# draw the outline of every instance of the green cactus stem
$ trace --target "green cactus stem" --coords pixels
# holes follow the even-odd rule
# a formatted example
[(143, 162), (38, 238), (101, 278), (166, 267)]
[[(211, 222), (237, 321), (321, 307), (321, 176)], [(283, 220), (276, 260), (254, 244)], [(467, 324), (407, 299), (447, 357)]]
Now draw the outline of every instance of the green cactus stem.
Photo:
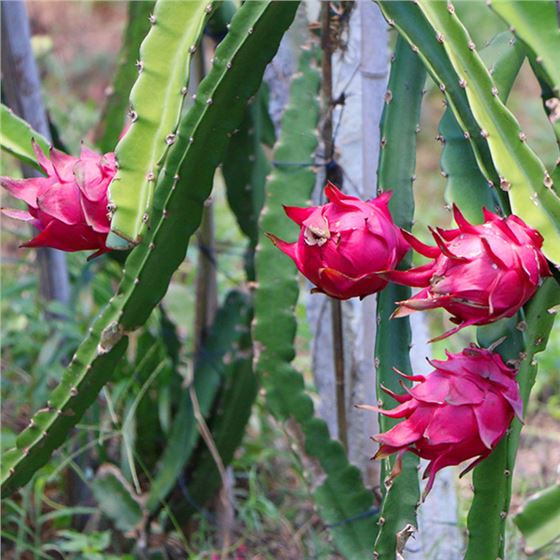
[[(548, 258), (556, 263), (560, 263), (560, 199), (554, 189), (553, 182), (544, 165), (528, 144), (518, 122), (499, 97), (496, 85), (476, 50), (468, 46), (473, 43), (466, 29), (458, 17), (452, 3), (429, 2), (425, 0), (419, 0), (418, 7), (442, 45), (446, 54), (456, 73), (456, 79), (465, 91), (470, 108), (479, 128), (478, 134), (486, 139), (496, 169), (500, 178), (499, 187), (508, 193), (513, 212), (523, 219), (527, 224), (541, 232), (544, 238), (543, 251)], [(454, 112), (458, 117), (458, 111), (454, 107)]]
[[(522, 424), (515, 418), (508, 433), (489, 456), (473, 472), (474, 499), (468, 514), (467, 524), (469, 539), (465, 560), (493, 560), (504, 557), (506, 521), (509, 514), (513, 473)], [(526, 305), (524, 319), (522, 314), (515, 318), (477, 329), (477, 336), (481, 345), (488, 346), (501, 337), (506, 337), (496, 350), (503, 357), (504, 361), (511, 360), (519, 369), (517, 377), (526, 411), (531, 389), (534, 383), (538, 363), (535, 355), (545, 349), (556, 316), (550, 310), (560, 303), (560, 287), (554, 279), (547, 279), (531, 301)]]
[(145, 0), (141, 1), (129, 0), (128, 5), (128, 21), (123, 37), (122, 45), (118, 60), (118, 67), (112, 84), (107, 91), (107, 101), (95, 132), (95, 139), (98, 147), (103, 153), (113, 151), (122, 132), (125, 124), (126, 114), (129, 107), (129, 98), (131, 90), (138, 77), (138, 71), (136, 64), (140, 57), (140, 45), (148, 33), (151, 27), (150, 16), (152, 16), (155, 4), (154, 0)]
[[(393, 57), (381, 127), (381, 147), (378, 171), (378, 184), (380, 189), (393, 191), (390, 208), (395, 224), (408, 230), (411, 230), (414, 211), (413, 184), (416, 164), (416, 131), (419, 124), (421, 105), (426, 77), (426, 71), (421, 60), (403, 38), (399, 36)], [(416, 529), (416, 511), (420, 498), (418, 475), (418, 458), (408, 452), (403, 458), (401, 474), (392, 480), (388, 478), (395, 464), (395, 456), (383, 460), (381, 471), (381, 485), (383, 497), (379, 521), (379, 528), (374, 547), (374, 558), (389, 560), (400, 554), (408, 538)], [(375, 354), (377, 396), (379, 405), (387, 409), (392, 408), (391, 398), (382, 391), (382, 386), (397, 392), (401, 391), (398, 377), (392, 368), (411, 373), (410, 352), (411, 336), (409, 319), (389, 320), (397, 302), (410, 297), (410, 288), (390, 283), (378, 296), (377, 303), (377, 322)], [(379, 431), (388, 431), (399, 421), (379, 415)], [(409, 267), (411, 258), (406, 256), (401, 266)]]
[(212, 9), (212, 2), (208, 0), (193, 0), (186, 2), (176, 2), (172, 0), (158, 0), (153, 14), (149, 16), (150, 30), (140, 47), (139, 57), (136, 63), (138, 77), (130, 93), (131, 126), (115, 149), (118, 166), (118, 173), (109, 188), (109, 197), (112, 207), (111, 232), (107, 239), (107, 246), (114, 249), (126, 249), (138, 242), (143, 228), (150, 216), (154, 188), (165, 155), (176, 140), (178, 124), (189, 81), (190, 63), (205, 22)]
[(128, 257), (119, 290), (92, 326), (89, 335), (79, 347), (59, 386), (54, 391), (46, 409), (38, 412), (17, 440), (17, 447), (6, 452), (2, 460), (1, 488), (6, 496), (28, 481), (36, 470), (45, 464), (53, 451), (63, 443), (85, 409), (94, 402), (100, 389), (109, 378), (126, 347), (128, 333), (144, 324), (154, 308), (164, 296), (173, 273), (184, 259), (190, 237), (199, 226), (204, 202), (211, 192), (213, 173), (220, 160), (228, 138), (242, 119), (247, 101), (257, 91), (265, 68), (277, 49), (283, 34), (294, 17), (299, 2), (252, 1), (244, 4), (233, 19), (229, 33), (217, 49), (212, 69), (199, 87), (196, 102), (181, 121), (177, 136), (159, 176), (151, 225), (141, 242)]
[(1, 149), (11, 154), (23, 162), (40, 169), (37, 159), (32, 147), (33, 139), (45, 153), (48, 153), (50, 145), (49, 141), (31, 127), (27, 122), (16, 115), (5, 104), (0, 104), (0, 145)]
[[(506, 194), (501, 189), (489, 188), (485, 178), (479, 169), (469, 141), (464, 135), (451, 109), (447, 108), (440, 123), (439, 132), (443, 147), (441, 158), (441, 168), (446, 177), (445, 197), (447, 202), (457, 204), (467, 219), (473, 223), (482, 223), (483, 219), (482, 207), (496, 212), (509, 213), (509, 202)], [(480, 53), (485, 64), (492, 75), (502, 101), (506, 100), (525, 57), (523, 48), (510, 32), (504, 32), (495, 36), (492, 40)]]

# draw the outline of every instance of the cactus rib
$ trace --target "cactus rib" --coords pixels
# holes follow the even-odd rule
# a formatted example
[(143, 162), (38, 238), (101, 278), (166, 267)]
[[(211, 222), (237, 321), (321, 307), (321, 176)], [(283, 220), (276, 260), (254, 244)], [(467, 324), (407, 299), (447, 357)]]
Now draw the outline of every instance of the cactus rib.
[[(39, 411), (33, 419), (31, 426), (19, 436), (16, 448), (6, 452), (2, 466), (2, 490), (7, 495), (29, 480), (33, 473), (47, 461), (51, 453), (62, 443), (85, 409), (94, 402), (100, 388), (110, 375), (126, 346), (126, 333), (142, 325), (165, 293), (172, 274), (183, 260), (190, 237), (199, 225), (204, 201), (210, 194), (213, 174), (226, 143), (227, 137), (240, 122), (247, 101), (257, 90), (266, 65), (277, 50), (281, 37), (293, 19), (299, 2), (252, 1), (243, 5), (234, 17), (228, 35), (217, 49), (213, 67), (200, 86), (197, 101), (182, 120), (177, 137), (159, 177), (154, 203), (152, 226), (142, 241), (130, 254), (119, 290), (100, 317), (96, 320), (89, 335), (80, 346), (60, 385), (53, 393), (54, 410)], [(79, 385), (88, 389), (81, 392)]]
[[(403, 38), (399, 36), (393, 57), (381, 127), (382, 144), (378, 172), (378, 184), (383, 190), (391, 189), (393, 193), (390, 203), (391, 212), (396, 225), (411, 230), (414, 211), (413, 184), (416, 160), (416, 131), (419, 121), (426, 71), (418, 55), (414, 53)], [(406, 541), (398, 542), (398, 535), (411, 534), (416, 526), (416, 511), (420, 497), (418, 477), (418, 458), (410, 453), (403, 458), (401, 474), (389, 483), (384, 483), (395, 463), (395, 457), (383, 460), (381, 472), (383, 499), (380, 515), (380, 525), (374, 547), (375, 557), (381, 559), (394, 558)], [(399, 393), (400, 387), (394, 368), (410, 373), (411, 367), (409, 355), (411, 332), (408, 318), (391, 321), (390, 317), (395, 308), (395, 302), (410, 297), (410, 288), (389, 284), (377, 297), (377, 326), (375, 352), (377, 397), (384, 408), (391, 408), (388, 404), (389, 397), (382, 392), (382, 385)], [(379, 415), (380, 431), (387, 431), (396, 424), (395, 420)], [(402, 264), (410, 266), (410, 256)]]
[(244, 119), (239, 129), (230, 141), (225, 154), (222, 169), (227, 189), (228, 202), (238, 221), (240, 228), (249, 239), (252, 246), (256, 246), (258, 239), (258, 216), (263, 203), (263, 192), (265, 180), (270, 170), (270, 165), (261, 144), (261, 134), (263, 116), (260, 106), (265, 92), (262, 85), (255, 99), (249, 105)]
[(204, 24), (213, 6), (206, 0), (193, 0), (186, 2), (176, 2), (172, 0), (159, 0), (150, 19), (151, 29), (140, 47), (140, 54), (137, 62), (138, 78), (130, 93), (132, 123), (115, 150), (119, 170), (109, 189), (109, 198), (114, 207), (110, 233), (107, 240), (108, 247), (116, 249), (127, 248), (138, 242), (144, 224), (149, 217), (156, 179), (164, 157), (170, 145), (174, 143), (189, 76), (191, 55), (202, 32)]
[[(447, 108), (440, 122), (439, 132), (443, 146), (441, 158), (441, 166), (446, 178), (445, 198), (448, 202), (457, 204), (469, 221), (476, 223), (482, 222), (482, 207), (491, 210), (509, 212), (508, 197), (500, 197), (502, 190), (490, 189), (478, 166), (469, 142), (465, 137), (450, 108)], [(492, 75), (501, 99), (506, 100), (524, 59), (523, 49), (510, 32), (502, 32), (495, 36), (492, 40), (481, 52), (481, 57)]]
[(44, 152), (48, 152), (50, 145), (49, 141), (36, 131), (32, 129), (28, 123), (13, 113), (13, 111), (4, 104), (0, 104), (0, 145), (1, 149), (6, 151), (25, 163), (40, 169), (36, 156), (32, 148), (32, 141), (34, 140)]
[(291, 84), (289, 103), (282, 118), (282, 133), (274, 149), (273, 158), (277, 163), (265, 186), (265, 204), (260, 217), (260, 237), (256, 255), (257, 288), (255, 292), (255, 318), (253, 323), (256, 369), (266, 393), (267, 403), (276, 417), (283, 420), (292, 419), (303, 437), (307, 454), (317, 459), (327, 478), (315, 492), (315, 499), (322, 517), (329, 524), (337, 547), (347, 558), (359, 560), (367, 556), (373, 544), (376, 526), (372, 511), (372, 494), (365, 489), (358, 469), (349, 463), (341, 443), (331, 439), (325, 422), (314, 416), (313, 402), (305, 391), (303, 376), (291, 366), (291, 362), (295, 355), (294, 338), (297, 327), (294, 311), (298, 296), (297, 271), (292, 262), (282, 256), (263, 233), (269, 231), (286, 239), (293, 238), (298, 231), (285, 216), (282, 205), (304, 205), (308, 203), (315, 181), (315, 172), (307, 162), (311, 162), (318, 142), (316, 128), (319, 116), (319, 105), (317, 95), (319, 84), (319, 73), (311, 62), (315, 57), (314, 52), (305, 50), (301, 56), (298, 73)]
[(500, 177), (500, 188), (508, 192), (512, 210), (528, 224), (541, 232), (544, 237), (543, 251), (550, 260), (560, 263), (560, 199), (554, 189), (551, 178), (542, 162), (528, 145), (518, 122), (498, 96), (494, 82), (476, 50), (469, 48), (472, 41), (451, 3), (446, 4), (419, 0), (418, 7), (432, 27), (433, 33), (439, 38), (456, 73), (456, 79), (463, 84), (470, 107), (479, 127), (478, 133), (486, 139), (497, 171)]
[(118, 57), (119, 65), (109, 91), (107, 101), (100, 120), (97, 126), (95, 136), (97, 145), (102, 152), (108, 152), (114, 150), (125, 123), (126, 113), (128, 108), (129, 96), (132, 87), (138, 76), (136, 65), (139, 58), (140, 45), (146, 36), (150, 28), (150, 16), (153, 12), (155, 2), (151, 0), (140, 1), (128, 1), (128, 22), (123, 38), (121, 50)]

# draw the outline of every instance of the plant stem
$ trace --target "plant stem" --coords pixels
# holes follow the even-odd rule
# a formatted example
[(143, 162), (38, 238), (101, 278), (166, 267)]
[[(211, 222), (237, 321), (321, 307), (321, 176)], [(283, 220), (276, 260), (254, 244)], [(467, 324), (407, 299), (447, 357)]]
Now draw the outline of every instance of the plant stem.
[[(330, 2), (326, 1), (322, 5), (321, 20), (322, 32), (321, 36), (323, 53), (322, 61), (323, 93), (324, 108), (325, 112), (322, 131), (327, 180), (331, 179), (330, 174), (334, 167), (332, 163), (334, 152), (332, 114), (333, 107), (332, 92), (332, 56), (333, 48), (330, 30)], [(342, 306), (340, 300), (331, 299), (331, 316), (333, 339), (333, 356), (335, 372), (335, 397), (337, 417), (338, 436), (345, 449), (348, 449), (345, 386), (345, 374)]]

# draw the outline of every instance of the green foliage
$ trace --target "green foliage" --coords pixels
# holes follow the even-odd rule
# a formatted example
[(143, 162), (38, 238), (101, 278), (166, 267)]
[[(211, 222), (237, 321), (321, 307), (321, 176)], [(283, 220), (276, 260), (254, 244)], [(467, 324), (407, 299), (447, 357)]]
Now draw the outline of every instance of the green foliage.
[[(250, 306), (245, 298), (245, 313), (240, 316), (240, 320), (234, 327), (238, 337), (230, 351), (224, 357), (225, 364), (223, 368), (219, 392), (216, 396), (208, 427), (211, 432), (215, 451), (219, 456), (224, 468), (231, 463), (234, 453), (241, 443), (258, 389), (257, 382), (252, 366), (253, 359), (250, 332)], [(183, 501), (173, 511), (179, 521), (191, 515), (213, 497), (219, 489), (222, 479), (215, 457), (205, 442), (200, 442), (199, 448), (192, 458), (188, 481), (186, 486), (190, 501)], [(216, 324), (217, 329), (223, 330), (222, 322)], [(227, 302), (225, 307), (230, 307)]]
[(115, 149), (118, 166), (118, 172), (109, 190), (109, 199), (115, 207), (112, 219), (112, 231), (107, 240), (107, 245), (115, 249), (124, 248), (137, 243), (143, 226), (150, 218), (154, 187), (168, 147), (176, 141), (177, 129), (189, 79), (191, 56), (194, 52), (206, 19), (213, 6), (206, 0), (195, 0), (187, 2), (176, 2), (172, 0), (160, 0), (150, 20), (151, 29), (140, 47), (138, 63), (138, 78), (130, 94), (130, 102), (133, 115), (131, 126)]
[(310, 165), (317, 145), (316, 127), (319, 116), (317, 96), (319, 76), (314, 63), (316, 56), (314, 50), (303, 50), (299, 64), (299, 72), (291, 84), (289, 102), (282, 120), (282, 132), (273, 152), (275, 167), (265, 186), (265, 203), (260, 219), (260, 237), (256, 255), (257, 288), (255, 294), (255, 319), (253, 323), (253, 336), (256, 346), (256, 368), (262, 385), (266, 391), (268, 405), (275, 416), (283, 420), (294, 419), (304, 439), (306, 452), (318, 461), (326, 476), (325, 481), (317, 488), (314, 497), (322, 517), (329, 525), (338, 549), (349, 559), (362, 558), (371, 552), (376, 526), (372, 508), (372, 496), (364, 487), (358, 469), (349, 464), (345, 451), (339, 442), (331, 439), (325, 422), (315, 417), (313, 402), (306, 393), (303, 376), (290, 365), (295, 355), (294, 341), (297, 325), (294, 313), (298, 295), (297, 272), (293, 263), (281, 255), (269, 240), (264, 238), (264, 232), (270, 232), (288, 240), (296, 239), (297, 230), (284, 214), (282, 205), (306, 205), (315, 182), (315, 174)]
[(145, 0), (141, 1), (129, 0), (128, 5), (128, 22), (123, 37), (122, 46), (119, 55), (118, 66), (108, 98), (96, 130), (96, 144), (102, 152), (113, 151), (125, 124), (126, 114), (128, 108), (131, 89), (138, 77), (138, 71), (136, 64), (139, 59), (140, 45), (148, 33), (150, 26), (149, 16), (153, 13), (155, 4), (154, 0)]
[(530, 554), (552, 542), (560, 536), (560, 483), (532, 495), (513, 519), (515, 523), (523, 534), (526, 541), (526, 551)]
[[(221, 387), (229, 386), (238, 374), (241, 380), (246, 378), (247, 372), (246, 368), (250, 363), (245, 355), (239, 349), (250, 320), (250, 305), (247, 297), (239, 291), (232, 291), (218, 312), (213, 327), (210, 332), (202, 356), (197, 358), (192, 383), (192, 389), (203, 417), (209, 416)], [(182, 389), (181, 397), (157, 472), (151, 485), (146, 507), (151, 513), (155, 510), (173, 487), (189, 461), (197, 444), (201, 441), (194, 413), (192, 398), (188, 387)], [(248, 398), (247, 403), (249, 411), (253, 400)], [(241, 415), (237, 420), (245, 426)], [(193, 461), (194, 465), (199, 466), (198, 461)]]
[[(382, 144), (378, 172), (378, 184), (380, 188), (393, 190), (390, 207), (395, 224), (408, 230), (411, 230), (414, 211), (413, 185), (416, 163), (416, 130), (419, 125), (420, 111), (424, 85), (426, 80), (426, 71), (419, 57), (410, 47), (403, 38), (399, 37), (393, 57), (381, 127)], [(416, 529), (416, 511), (420, 497), (418, 478), (418, 458), (408, 453), (403, 459), (401, 475), (389, 482), (387, 478), (395, 465), (395, 456), (383, 460), (381, 475), (383, 498), (380, 515), (380, 525), (374, 549), (380, 559), (389, 559), (402, 552), (408, 538)], [(408, 318), (389, 320), (397, 302), (410, 297), (410, 288), (389, 284), (377, 297), (377, 324), (375, 354), (377, 395), (382, 408), (392, 408), (393, 400), (383, 392), (382, 386), (396, 392), (401, 392), (399, 378), (392, 368), (407, 373), (411, 371), (409, 352), (411, 341), (411, 332)], [(379, 415), (379, 431), (388, 431), (399, 421)], [(403, 261), (403, 266), (410, 266), (410, 256)]]
[(5, 453), (2, 468), (2, 490), (7, 495), (24, 483), (47, 461), (53, 450), (61, 444), (87, 407), (91, 405), (123, 355), (127, 344), (127, 333), (141, 326), (166, 292), (171, 276), (183, 260), (190, 237), (200, 223), (203, 203), (210, 193), (213, 173), (220, 161), (228, 136), (241, 120), (246, 102), (256, 92), (266, 65), (275, 53), (283, 34), (295, 15), (297, 2), (263, 2), (247, 2), (236, 14), (228, 34), (217, 50), (213, 67), (198, 89), (196, 102), (181, 121), (175, 142), (170, 148), (165, 167), (159, 175), (151, 225), (146, 235), (128, 258), (119, 291), (92, 326), (90, 334), (82, 343), (65, 374), (62, 382), (53, 393), (46, 408), (37, 413), (28, 427), (18, 438), (16, 448)]
[(55, 548), (64, 553), (74, 553), (85, 560), (132, 560), (132, 555), (117, 556), (106, 552), (111, 543), (111, 535), (109, 531), (93, 532), (85, 534), (81, 532), (73, 530), (63, 530), (58, 533), (61, 538), (57, 542)]
[(143, 518), (143, 514), (142, 507), (133, 490), (121, 473), (117, 468), (110, 464), (106, 464), (101, 466), (98, 470), (94, 481), (92, 485), (92, 490), (101, 511), (114, 523), (116, 527), (122, 531), (129, 531), (135, 529), (141, 522)]
[(5, 104), (0, 104), (0, 145), (1, 149), (7, 151), (25, 163), (40, 169), (36, 156), (32, 148), (32, 141), (35, 140), (43, 152), (47, 153), (50, 145), (47, 139), (36, 131), (32, 129), (28, 123), (16, 115)]

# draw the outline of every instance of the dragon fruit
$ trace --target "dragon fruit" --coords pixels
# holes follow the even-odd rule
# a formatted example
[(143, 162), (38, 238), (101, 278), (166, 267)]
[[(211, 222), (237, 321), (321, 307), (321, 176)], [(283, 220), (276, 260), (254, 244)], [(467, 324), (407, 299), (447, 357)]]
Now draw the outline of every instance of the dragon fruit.
[(407, 232), (403, 232), (406, 239), (417, 252), (433, 260), (427, 264), (407, 271), (386, 271), (382, 276), (400, 284), (424, 288), (411, 298), (400, 302), (394, 317), (406, 316), (415, 311), (444, 307), (452, 316), (451, 321), (458, 325), (433, 340), (441, 340), (469, 325), (484, 325), (506, 317), (512, 317), (535, 293), (543, 278), (551, 274), (548, 264), (541, 250), (543, 239), (539, 232), (529, 227), (518, 217), (514, 215), (502, 218), (484, 209), (484, 224), (472, 226), (455, 205), (453, 211), (458, 228), (450, 230), (431, 230), (437, 246), (433, 247), (422, 243)]
[(381, 459), (397, 452), (397, 458), (390, 479), (399, 474), (403, 455), (407, 450), (430, 461), (423, 477), (428, 479), (425, 495), (430, 491), (437, 472), (444, 467), (456, 465), (470, 459), (476, 459), (461, 473), (464, 474), (489, 455), (506, 432), (516, 414), (520, 419), (523, 411), (523, 405), (515, 378), (516, 372), (505, 364), (498, 353), (472, 345), (456, 355), (448, 353), (445, 361), (434, 360), (430, 362), (435, 370), (427, 376), (399, 374), (408, 379), (419, 383), (410, 389), (403, 385), (407, 392), (403, 395), (396, 394), (385, 388), (383, 390), (401, 404), (390, 411), (371, 406), (362, 406), (389, 417), (405, 419), (387, 432), (376, 435), (373, 439), (381, 444), (374, 458)]
[(116, 173), (116, 161), (113, 152), (101, 155), (82, 145), (80, 157), (73, 157), (55, 149), (50, 149), (50, 159), (46, 157), (39, 146), (34, 142), (33, 148), (46, 177), (19, 179), (0, 177), (0, 183), (9, 193), (27, 204), (27, 210), (21, 210), (2, 208), (2, 213), (10, 217), (27, 222), (39, 229), (41, 233), (21, 246), (26, 247), (50, 247), (66, 251), (95, 250), (91, 258), (109, 251), (105, 243), (110, 227), (107, 192), (108, 187)]
[(297, 243), (288, 243), (271, 234), (267, 234), (279, 249), (293, 259), (300, 272), (315, 285), (314, 292), (321, 292), (338, 299), (367, 296), (384, 288), (388, 281), (378, 275), (379, 271), (391, 269), (397, 265), (409, 248), (400, 231), (393, 222), (388, 205), (392, 193), (387, 192), (370, 201), (365, 202), (356, 197), (343, 194), (330, 181), (324, 189), (329, 202), (325, 205), (304, 208), (296, 207), (284, 207), (287, 216), (302, 228)]

